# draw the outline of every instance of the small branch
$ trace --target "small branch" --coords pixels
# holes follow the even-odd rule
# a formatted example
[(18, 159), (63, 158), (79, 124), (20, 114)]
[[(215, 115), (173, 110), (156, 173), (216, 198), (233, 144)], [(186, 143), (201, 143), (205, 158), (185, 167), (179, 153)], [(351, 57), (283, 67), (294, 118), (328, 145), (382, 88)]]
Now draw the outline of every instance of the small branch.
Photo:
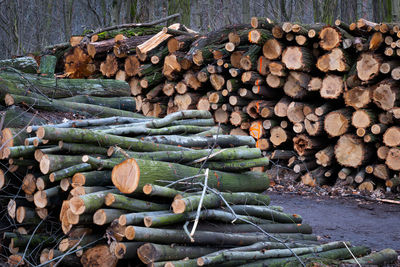
[(127, 153), (126, 151), (121, 148), (117, 146), (115, 146), (116, 150), (117, 153), (117, 151), (121, 153), (122, 153), (125, 158), (127, 159), (131, 158)]
[(200, 158), (189, 163), (188, 165), (189, 165), (202, 162), (202, 161), (212, 158), (217, 155), (225, 151), (227, 149), (221, 149), (221, 150), (214, 153), (206, 156), (202, 158)]
[(197, 212), (193, 227), (191, 232), (190, 235), (193, 238), (195, 232), (199, 221), (201, 210), (202, 205), (207, 188), (208, 177), (209, 169), (207, 168), (205, 172), (204, 186), (203, 189), (202, 194), (200, 199), (199, 204), (197, 208)]
[(106, 31), (114, 30), (119, 29), (136, 27), (151, 26), (153, 26), (169, 20), (181, 16), (180, 13), (176, 13), (176, 14), (171, 15), (161, 19), (150, 22), (144, 23), (135, 23), (123, 24), (107, 27), (96, 31), (87, 35), (86, 37), (90, 37), (96, 34)]
[(343, 242), (343, 244), (344, 244), (346, 248), (349, 252), (358, 265), (359, 267), (363, 267), (362, 266), (352, 252), (347, 245), (346, 242)]
[(187, 221), (184, 225), (183, 227), (184, 231), (190, 239), (191, 242), (194, 242), (194, 240), (191, 236), (189, 232), (187, 227), (189, 223), (189, 221)]
[[(184, 181), (189, 180), (203, 176), (205, 174), (199, 174), (192, 176), (183, 178), (179, 180), (172, 182), (165, 186), (166, 187), (171, 187), (176, 184), (180, 183)], [(163, 180), (158, 180), (159, 182), (163, 182)], [(171, 181), (167, 181), (165, 182), (169, 182)]]

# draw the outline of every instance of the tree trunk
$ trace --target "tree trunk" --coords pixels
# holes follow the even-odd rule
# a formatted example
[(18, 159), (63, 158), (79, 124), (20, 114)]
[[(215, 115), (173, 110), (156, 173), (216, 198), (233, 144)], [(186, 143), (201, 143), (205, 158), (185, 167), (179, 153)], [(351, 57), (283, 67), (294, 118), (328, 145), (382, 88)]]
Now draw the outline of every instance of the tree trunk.
[(9, 72), (0, 72), (0, 78), (9, 82), (9, 86), (5, 87), (7, 91), (2, 91), (2, 95), (6, 93), (25, 95), (27, 88), (33, 85), (43, 94), (52, 98), (58, 98), (69, 97), (77, 95), (102, 96), (104, 97), (117, 96), (130, 96), (130, 87), (126, 82), (109, 79), (59, 79), (40, 77), (34, 76), (36, 75), (24, 74), (23, 78), (19, 75)]
[[(141, 190), (145, 184), (154, 182), (160, 179), (175, 180), (195, 175), (198, 175), (198, 169), (178, 164), (158, 162), (154, 161), (129, 159), (114, 167), (112, 175), (113, 184), (122, 192), (127, 193), (133, 192), (136, 190)], [(263, 173), (252, 173), (249, 177), (249, 173), (238, 174), (234, 174), (216, 171), (212, 171), (208, 181), (208, 186), (217, 188), (222, 191), (226, 190), (237, 191), (258, 191), (262, 190), (268, 186), (268, 179)], [(226, 180), (224, 185), (217, 181)], [(244, 176), (248, 175), (245, 180), (241, 180)], [(126, 175), (127, 167), (129, 171), (129, 175)], [(253, 179), (252, 183), (248, 182)], [(157, 165), (157, 169), (153, 167)], [(242, 183), (246, 180), (246, 183)]]
[(173, 260), (177, 260), (188, 257), (189, 258), (196, 258), (213, 252), (218, 250), (218, 248), (201, 247), (195, 246), (197, 247), (185, 246), (176, 246), (172, 247), (168, 245), (162, 245), (151, 243), (147, 243), (138, 248), (137, 253), (141, 261), (145, 264), (149, 264), (153, 262), (162, 261)]

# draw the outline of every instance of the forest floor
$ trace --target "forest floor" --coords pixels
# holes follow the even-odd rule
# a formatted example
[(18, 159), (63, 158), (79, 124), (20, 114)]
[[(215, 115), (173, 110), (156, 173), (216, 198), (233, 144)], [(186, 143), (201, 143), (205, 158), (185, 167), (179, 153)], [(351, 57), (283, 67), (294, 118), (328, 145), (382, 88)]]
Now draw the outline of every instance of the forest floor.
[(303, 222), (312, 226), (314, 234), (318, 235), (322, 241), (350, 241), (352, 245), (362, 245), (370, 247), (373, 250), (380, 250), (386, 248), (392, 248), (400, 253), (400, 205), (357, 199), (350, 197), (342, 197), (318, 196), (314, 194), (301, 195), (297, 193), (282, 193), (271, 191), (267, 193), (271, 196), (271, 205), (283, 206), (285, 212), (296, 213), (302, 216)]

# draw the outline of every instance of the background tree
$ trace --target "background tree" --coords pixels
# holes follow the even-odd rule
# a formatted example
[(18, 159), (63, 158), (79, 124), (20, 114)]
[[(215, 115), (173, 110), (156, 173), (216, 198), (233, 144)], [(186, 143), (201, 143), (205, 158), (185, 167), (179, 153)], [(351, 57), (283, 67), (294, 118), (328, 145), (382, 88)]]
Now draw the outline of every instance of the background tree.
[(88, 29), (96, 29), (107, 26), (130, 22), (141, 22), (154, 20), (178, 12), (182, 14), (181, 22), (196, 30), (204, 32), (216, 29), (227, 24), (248, 23), (252, 16), (266, 16), (276, 21), (289, 21), (307, 23), (322, 22), (331, 23), (338, 18), (346, 22), (354, 21), (361, 17), (370, 20), (381, 22), (399, 21), (400, 0), (241, 0), (145, 0), (0, 0), (0, 58), (7, 58), (31, 52), (39, 51), (46, 45), (68, 41), (71, 35), (81, 34)]

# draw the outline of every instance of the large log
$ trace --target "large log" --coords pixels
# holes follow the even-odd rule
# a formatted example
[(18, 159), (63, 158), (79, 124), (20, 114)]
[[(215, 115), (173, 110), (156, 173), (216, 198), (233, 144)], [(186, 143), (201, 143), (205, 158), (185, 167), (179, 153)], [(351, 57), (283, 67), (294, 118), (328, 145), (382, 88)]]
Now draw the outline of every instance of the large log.
[(16, 69), (25, 73), (29, 73), (36, 74), (38, 70), (38, 65), (36, 61), (33, 57), (16, 57), (18, 58), (0, 60), (0, 69), (11, 68)]
[(133, 138), (126, 137), (122, 137), (109, 134), (103, 134), (99, 132), (89, 130), (79, 129), (58, 128), (46, 127), (42, 127), (37, 130), (37, 136), (42, 139), (46, 139), (50, 140), (70, 142), (85, 143), (94, 143), (104, 147), (108, 147), (118, 143), (121, 148), (125, 148), (134, 149), (137, 151), (168, 151), (189, 150), (186, 148), (173, 146), (160, 144), (156, 144), (152, 142), (148, 142)]
[(335, 156), (339, 164), (348, 167), (359, 167), (371, 158), (372, 152), (364, 143), (362, 140), (351, 134), (345, 134), (340, 137), (335, 147)]
[(369, 81), (373, 79), (377, 76), (379, 75), (380, 66), (381, 66), (383, 60), (382, 59), (378, 54), (370, 53), (362, 53), (359, 58), (357, 62), (357, 74), (360, 80), (368, 82)]
[(349, 129), (351, 122), (351, 117), (352, 115), (351, 110), (345, 108), (345, 109), (336, 110), (329, 113), (325, 116), (324, 123), (324, 128), (327, 133), (331, 136), (333, 137), (340, 136), (346, 133)]
[(40, 93), (52, 98), (58, 98), (69, 97), (77, 95), (102, 96), (104, 97), (117, 96), (130, 96), (130, 87), (126, 82), (108, 79), (59, 79), (40, 77), (29, 74), (24, 74), (23, 77), (15, 73), (11, 72), (1, 71), (0, 76), (1, 79), (8, 82), (4, 84), (0, 83), (0, 91), (2, 92), (2, 96), (7, 93), (24, 95), (29, 87), (33, 85)]
[(387, 111), (391, 109), (396, 106), (397, 102), (400, 97), (400, 93), (396, 83), (395, 81), (388, 79), (390, 80), (385, 80), (379, 83), (373, 91), (372, 95), (372, 99), (377, 106), (382, 109)]
[(282, 61), (286, 66), (288, 69), (301, 71), (308, 72), (311, 70), (313, 63), (313, 57), (311, 52), (307, 48), (301, 47), (290, 46), (285, 49), (282, 54)]
[(50, 100), (33, 97), (11, 94), (6, 94), (5, 99), (6, 105), (10, 106), (12, 105), (25, 103), (33, 106), (39, 109), (52, 111), (73, 112), (79, 113), (83, 115), (89, 116), (108, 117), (116, 116), (127, 117), (138, 117), (138, 114), (131, 112), (123, 110), (111, 108), (103, 106), (90, 104), (71, 102), (55, 99), (50, 101)]
[(219, 249), (217, 248), (203, 247), (195, 246), (197, 247), (185, 246), (176, 246), (172, 247), (168, 245), (162, 245), (151, 243), (147, 243), (137, 248), (137, 253), (140, 260), (145, 264), (149, 264), (153, 262), (161, 261), (174, 260), (178, 260), (187, 257), (192, 258), (196, 258), (210, 253)]
[[(285, 237), (290, 240), (316, 240), (316, 237), (311, 235), (295, 234), (273, 234), (269, 237), (264, 235), (245, 234), (227, 234), (214, 232), (200, 231), (196, 231), (193, 237), (196, 244), (203, 245), (201, 244), (214, 245), (248, 245), (253, 244), (259, 241), (272, 241), (274, 237), (280, 238), (281, 237)], [(191, 244), (190, 237), (182, 230), (173, 230), (150, 228), (135, 226), (128, 226), (125, 231), (125, 235), (128, 240), (153, 242), (163, 244), (172, 242), (186, 244)]]
[[(203, 207), (208, 208), (216, 208), (224, 205), (224, 202), (221, 202), (220, 196), (213, 194), (208, 194), (203, 196), (199, 195), (190, 196), (180, 199), (175, 199), (171, 205), (173, 209), (174, 213), (179, 214), (190, 211), (196, 210), (201, 201)], [(255, 193), (249, 193), (239, 192), (237, 193), (221, 193), (221, 195), (228, 203), (235, 204), (261, 205), (269, 205), (270, 200), (269, 196)]]
[[(168, 180), (175, 181), (187, 177), (194, 176), (199, 174), (199, 169), (178, 164), (136, 159), (131, 158), (114, 167), (112, 173), (112, 179), (113, 183), (121, 192), (126, 193), (134, 192), (137, 190), (142, 190), (143, 186), (149, 183), (154, 183), (159, 180)], [(267, 175), (258, 172), (238, 174), (216, 171), (210, 171), (208, 182), (208, 186), (216, 188), (222, 191), (230, 190), (235, 192), (240, 191), (246, 191), (250, 192), (255, 191), (261, 191), (269, 186)], [(204, 174), (204, 170), (201, 170), (200, 174)]]
[(357, 86), (343, 93), (343, 97), (346, 105), (354, 108), (357, 109), (366, 107), (371, 101), (372, 97), (372, 92), (373, 91), (368, 88)]

